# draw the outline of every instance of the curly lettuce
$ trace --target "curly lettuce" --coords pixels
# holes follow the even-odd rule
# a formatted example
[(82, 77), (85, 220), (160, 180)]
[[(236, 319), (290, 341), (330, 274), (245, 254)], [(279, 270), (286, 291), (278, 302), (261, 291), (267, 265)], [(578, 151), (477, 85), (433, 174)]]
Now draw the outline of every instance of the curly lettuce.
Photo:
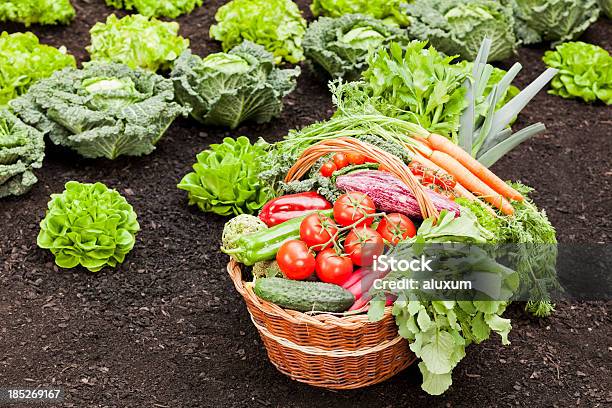
[(367, 58), (370, 52), (385, 46), (392, 42), (407, 44), (409, 40), (405, 31), (388, 25), (382, 21), (362, 14), (348, 14), (337, 18), (321, 17), (309, 25), (303, 40), (304, 50), (306, 57), (313, 61), (333, 78), (344, 78), (348, 80), (354, 80), (358, 79), (362, 71), (367, 68)]
[(0, 198), (12, 195), (20, 195), (26, 193), (38, 181), (32, 169), (41, 168), (43, 160), (45, 147), (43, 134), (32, 127), (25, 124), (7, 109), (0, 109)]
[(274, 57), (261, 46), (245, 41), (228, 53), (218, 53), (209, 55), (203, 59), (186, 51), (176, 62), (170, 78), (174, 81), (177, 100), (191, 109), (191, 116), (205, 124), (227, 126), (233, 129), (243, 122), (249, 120), (259, 123), (265, 123), (281, 113), (283, 105), (282, 99), (295, 88), (296, 80), (301, 68), (287, 69), (279, 69), (274, 64)]
[(49, 25), (62, 24), (67, 24), (71, 22), (75, 15), (75, 10), (69, 0), (3, 0), (0, 3), (0, 21), (12, 21), (24, 24), (27, 27), (33, 24)]
[(80, 265), (95, 273), (106, 266), (114, 267), (122, 263), (135, 244), (135, 235), (140, 229), (136, 214), (130, 204), (115, 190), (109, 189), (102, 183), (89, 184), (71, 181), (66, 184), (64, 193), (51, 195), (46, 216), (41, 222), (37, 243), (40, 248), (49, 249), (55, 257), (56, 264), (63, 268), (73, 268)]
[(10, 34), (3, 32), (0, 36), (0, 108), (11, 100), (25, 93), (32, 84), (41, 79), (48, 77), (55, 71), (68, 67), (76, 67), (75, 58), (67, 53), (64, 47), (58, 49), (48, 45), (40, 44), (38, 39), (32, 32)]
[(593, 102), (599, 99), (607, 105), (612, 104), (612, 56), (604, 49), (598, 46), (582, 42), (569, 42), (558, 45), (555, 50), (546, 52), (543, 59), (547, 66), (559, 69), (558, 73), (551, 82), (551, 89), (549, 93), (566, 98), (580, 98), (587, 102)]
[(407, 2), (407, 0), (314, 0), (310, 7), (314, 16), (340, 17), (346, 14), (364, 14), (383, 21), (387, 24), (399, 26), (405, 26), (409, 24), (408, 16), (400, 10), (400, 4)]
[(106, 4), (119, 9), (134, 10), (134, 9), (140, 14), (149, 17), (161, 17), (176, 18), (183, 14), (188, 14), (196, 7), (202, 6), (204, 0), (106, 0)]
[(178, 35), (179, 25), (175, 22), (163, 22), (153, 18), (149, 18), (138, 14), (130, 15), (120, 19), (112, 14), (107, 18), (106, 23), (100, 22), (96, 23), (90, 31), (91, 37), (91, 45), (86, 48), (90, 55), (92, 61), (101, 61), (122, 63), (132, 68), (139, 67), (153, 71), (169, 69), (174, 61), (185, 50), (189, 48), (189, 41)]
[(222, 144), (212, 144), (209, 150), (203, 151), (197, 155), (197, 162), (193, 166), (193, 172), (187, 174), (178, 185), (179, 189), (187, 191), (190, 205), (196, 204), (202, 211), (215, 213), (221, 215), (253, 214), (263, 206), (269, 198), (270, 190), (260, 177), (260, 173), (264, 170), (264, 160), (267, 154), (266, 148), (267, 144), (263, 140), (252, 145), (247, 137), (241, 136), (236, 139), (225, 138)]
[(114, 159), (121, 155), (137, 156), (151, 153), (155, 149), (155, 145), (175, 118), (181, 114), (186, 115), (189, 110), (174, 102), (173, 82), (151, 72), (140, 69), (133, 70), (124, 65), (93, 62), (82, 69), (67, 69), (57, 72), (51, 77), (40, 81), (30, 88), (27, 94), (12, 101), (10, 105), (23, 121), (48, 135), (54, 144), (69, 147), (85, 157), (92, 158), (104, 157)]
[(582, 34), (591, 24), (597, 20), (599, 13), (599, 8), (596, 0), (513, 0), (516, 22), (515, 31), (524, 44), (538, 43), (544, 41), (551, 41), (557, 43), (574, 40)]
[(512, 7), (495, 0), (442, 0), (438, 1), (422, 0), (417, 0), (410, 4), (405, 5), (405, 10), (410, 17), (409, 34), (414, 38), (422, 40), (428, 40), (436, 49), (449, 55), (458, 55), (465, 59), (472, 60), (476, 58), (483, 39), (487, 37), (492, 40), (492, 46), (489, 56), (489, 61), (498, 61), (508, 58), (516, 52), (517, 40), (514, 31), (514, 20)]
[(233, 0), (219, 8), (215, 16), (217, 23), (210, 28), (210, 37), (222, 42), (223, 51), (228, 51), (246, 40), (262, 45), (267, 50), (273, 53), (277, 64), (284, 60), (292, 63), (296, 63), (304, 59), (302, 45), (302, 41), (306, 28), (306, 23), (297, 5), (290, 0)]

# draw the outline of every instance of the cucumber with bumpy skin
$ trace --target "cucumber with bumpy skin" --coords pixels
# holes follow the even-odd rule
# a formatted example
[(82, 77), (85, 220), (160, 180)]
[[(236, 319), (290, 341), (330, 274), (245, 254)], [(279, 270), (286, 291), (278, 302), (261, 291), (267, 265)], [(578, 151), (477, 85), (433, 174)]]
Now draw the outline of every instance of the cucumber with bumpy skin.
[(284, 308), (305, 312), (310, 311), (333, 312), (342, 312), (348, 310), (356, 300), (352, 293), (338, 285), (320, 282), (315, 282), (299, 281), (273, 277), (271, 278), (257, 278), (254, 288), (255, 294), (262, 299), (268, 301)]

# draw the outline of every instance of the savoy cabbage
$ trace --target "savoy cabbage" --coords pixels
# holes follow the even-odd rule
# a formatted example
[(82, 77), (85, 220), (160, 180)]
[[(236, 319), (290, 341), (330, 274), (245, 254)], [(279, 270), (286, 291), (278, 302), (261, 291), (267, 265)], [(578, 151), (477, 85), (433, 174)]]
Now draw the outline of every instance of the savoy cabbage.
[(137, 156), (151, 153), (155, 149), (155, 145), (175, 118), (181, 114), (186, 115), (189, 110), (175, 103), (172, 82), (151, 72), (140, 69), (133, 70), (124, 65), (93, 62), (80, 69), (65, 69), (37, 83), (23, 96), (12, 101), (10, 105), (23, 121), (48, 135), (53, 143), (71, 148), (83, 156), (90, 158), (104, 157), (114, 159), (121, 155)]
[(37, 130), (25, 124), (7, 109), (0, 109), (0, 198), (11, 195), (20, 195), (26, 193), (38, 181), (32, 170), (42, 167), (45, 147), (43, 134)]
[(191, 116), (205, 124), (225, 126), (234, 128), (248, 119), (259, 123), (267, 122), (279, 114), (283, 106), (282, 99), (294, 89), (301, 68), (284, 69), (277, 68), (274, 64), (274, 56), (259, 45), (246, 41), (228, 53), (218, 53), (209, 55), (203, 59), (186, 50), (175, 63), (171, 78), (174, 82), (177, 100), (191, 109)]
[(410, 35), (421, 40), (428, 40), (436, 49), (449, 55), (460, 55), (463, 59), (472, 60), (477, 56), (481, 44), (484, 38), (491, 38), (492, 46), (488, 61), (496, 61), (505, 59), (514, 54), (517, 46), (517, 41), (514, 31), (514, 20), (512, 6), (503, 4), (495, 0), (443, 0), (437, 1), (417, 0), (413, 3), (405, 5), (405, 10), (410, 17), (411, 24), (407, 27)]
[(570, 41), (578, 37), (598, 18), (599, 8), (596, 0), (505, 0), (506, 3), (514, 5), (516, 21), (515, 31), (524, 44), (530, 44), (545, 41), (559, 42)]
[(392, 42), (405, 43), (409, 42), (408, 36), (405, 31), (387, 24), (383, 21), (363, 14), (347, 14), (338, 18), (322, 17), (310, 24), (305, 34), (303, 42), (305, 55), (323, 69), (333, 78), (344, 78), (348, 80), (354, 80), (358, 79), (362, 71), (367, 68), (367, 58), (370, 52), (375, 50)]

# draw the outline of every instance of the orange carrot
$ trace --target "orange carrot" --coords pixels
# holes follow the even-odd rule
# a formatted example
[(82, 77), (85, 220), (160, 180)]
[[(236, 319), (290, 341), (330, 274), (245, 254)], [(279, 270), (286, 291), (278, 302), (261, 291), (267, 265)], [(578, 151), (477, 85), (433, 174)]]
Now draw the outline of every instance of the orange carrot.
[(524, 199), (522, 195), (497, 176), (486, 167), (480, 163), (464, 150), (450, 141), (450, 140), (442, 136), (435, 134), (430, 134), (427, 139), (432, 149), (445, 153), (454, 158), (472, 173), (490, 187), (494, 191), (509, 199), (520, 201)]
[(441, 151), (436, 150), (428, 157), (431, 161), (455, 177), (458, 182), (477, 196), (481, 196), (485, 201), (498, 208), (506, 215), (512, 215), (514, 211), (512, 206), (503, 196), (494, 190), (484, 182), (473, 174), (457, 160), (448, 154)]

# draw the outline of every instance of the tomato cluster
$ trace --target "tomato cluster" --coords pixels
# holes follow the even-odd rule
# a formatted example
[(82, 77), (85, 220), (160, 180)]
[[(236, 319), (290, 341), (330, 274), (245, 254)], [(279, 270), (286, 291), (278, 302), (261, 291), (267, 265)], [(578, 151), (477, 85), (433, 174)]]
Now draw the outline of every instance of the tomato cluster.
[(323, 164), (320, 171), (321, 175), (325, 177), (331, 177), (334, 172), (343, 168), (349, 165), (358, 165), (363, 164), (367, 162), (373, 162), (375, 161), (367, 157), (362, 154), (354, 152), (349, 152), (347, 153), (338, 153), (334, 154), (332, 158), (328, 161)]
[(419, 163), (414, 161), (409, 164), (409, 168), (414, 176), (415, 175), (424, 186), (428, 186), (438, 192), (443, 192), (447, 190), (453, 190), (456, 186), (457, 182), (453, 177), (447, 174), (440, 174), (439, 172), (426, 168)]
[[(415, 235), (416, 231), (415, 227), (408, 217), (398, 213), (388, 214), (376, 214), (374, 202), (364, 193), (352, 192), (341, 195), (333, 206), (333, 218), (320, 213), (312, 213), (304, 218), (300, 226), (300, 239), (287, 241), (280, 248), (276, 257), (280, 269), (287, 278), (298, 280), (309, 279), (315, 272), (318, 279), (324, 282), (341, 285), (351, 277), (355, 266), (367, 266), (371, 264), (374, 257), (383, 254), (385, 241), (394, 246), (402, 240)], [(382, 217), (376, 229), (372, 228), (375, 217)]]

